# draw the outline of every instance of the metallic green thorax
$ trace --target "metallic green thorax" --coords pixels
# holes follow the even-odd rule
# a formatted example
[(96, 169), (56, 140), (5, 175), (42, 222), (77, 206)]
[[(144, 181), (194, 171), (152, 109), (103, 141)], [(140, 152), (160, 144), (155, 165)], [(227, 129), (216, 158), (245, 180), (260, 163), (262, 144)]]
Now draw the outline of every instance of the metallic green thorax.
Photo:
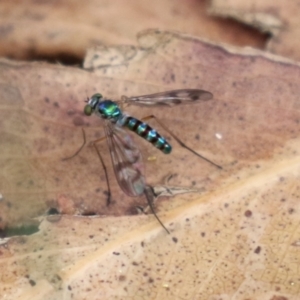
[(106, 119), (111, 119), (116, 122), (120, 117), (122, 114), (120, 109), (116, 103), (110, 100), (104, 100), (98, 104), (98, 111), (103, 118)]
[(84, 113), (89, 116), (93, 113), (94, 113), (104, 119), (108, 119), (115, 123), (122, 117), (122, 113), (118, 105), (114, 102), (110, 100), (102, 100), (103, 98), (101, 94), (98, 93), (93, 95), (89, 100), (88, 98), (88, 103), (85, 107), (84, 109)]

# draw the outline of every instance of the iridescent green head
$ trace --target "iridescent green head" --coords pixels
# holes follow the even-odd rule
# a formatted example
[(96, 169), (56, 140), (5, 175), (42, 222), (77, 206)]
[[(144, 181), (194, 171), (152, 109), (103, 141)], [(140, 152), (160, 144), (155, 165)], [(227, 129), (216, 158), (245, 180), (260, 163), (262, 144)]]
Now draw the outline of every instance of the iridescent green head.
[(93, 95), (89, 100), (88, 98), (87, 104), (84, 109), (84, 114), (88, 116), (89, 116), (93, 113), (97, 114), (99, 116), (104, 119), (111, 119), (111, 120), (116, 122), (118, 119), (122, 114), (120, 109), (116, 103), (110, 100), (104, 100), (102, 95), (98, 93)]
[(84, 108), (84, 114), (88, 116), (89, 116), (94, 112), (96, 108), (98, 103), (102, 101), (100, 100), (104, 97), (99, 93), (95, 94), (90, 98), (86, 100), (87, 104)]

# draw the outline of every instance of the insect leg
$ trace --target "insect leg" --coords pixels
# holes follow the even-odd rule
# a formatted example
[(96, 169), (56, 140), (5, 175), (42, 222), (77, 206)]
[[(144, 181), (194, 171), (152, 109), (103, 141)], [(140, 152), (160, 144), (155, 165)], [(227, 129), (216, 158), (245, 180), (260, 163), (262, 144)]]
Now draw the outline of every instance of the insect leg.
[(173, 133), (161, 122), (158, 118), (153, 115), (149, 115), (141, 119), (141, 120), (146, 121), (146, 120), (155, 119), (159, 125), (171, 135), (182, 147), (188, 150), (197, 156), (208, 162), (216, 167), (220, 169), (222, 169), (222, 167), (201, 155), (185, 144)]
[(65, 161), (73, 158), (79, 154), (85, 145), (86, 143), (86, 137), (84, 129), (82, 128), (83, 139), (83, 143), (77, 151), (72, 155), (68, 157), (63, 158), (62, 161)]
[[(92, 143), (95, 148), (101, 163), (105, 173), (105, 175), (107, 186), (108, 191), (107, 194), (107, 205), (109, 205), (111, 201), (111, 191), (108, 178), (107, 169), (105, 165), (102, 157), (97, 147), (96, 148), (96, 143), (98, 143), (106, 139), (105, 135), (104, 137), (98, 139), (92, 142)], [(83, 143), (80, 147), (72, 156), (61, 159), (64, 161), (71, 159), (78, 155), (84, 147), (86, 143), (86, 137), (84, 129), (82, 127), (83, 139)]]
[(100, 152), (96, 146), (96, 143), (98, 143), (104, 140), (106, 138), (104, 137), (93, 142), (93, 145), (95, 148), (101, 163), (105, 173), (106, 182), (107, 186), (107, 207), (111, 202), (111, 191), (108, 176), (107, 169), (102, 157), (100, 153)]
[(169, 235), (170, 233), (159, 218), (156, 213), (153, 205), (153, 201), (155, 197), (155, 195), (152, 187), (148, 185), (146, 185), (145, 188), (144, 193), (146, 197), (148, 204), (152, 212), (157, 220), (160, 224), (166, 231)]

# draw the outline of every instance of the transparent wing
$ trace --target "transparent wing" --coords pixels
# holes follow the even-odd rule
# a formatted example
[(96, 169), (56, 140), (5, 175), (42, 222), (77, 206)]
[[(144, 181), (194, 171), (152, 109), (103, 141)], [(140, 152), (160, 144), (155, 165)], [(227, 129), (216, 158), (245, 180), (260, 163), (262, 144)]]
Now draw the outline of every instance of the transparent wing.
[(143, 166), (141, 153), (133, 141), (132, 138), (124, 129), (109, 122), (106, 122), (105, 127), (105, 131), (109, 148), (115, 175), (120, 186), (123, 191), (129, 196), (133, 197), (143, 195), (145, 187), (145, 182)]
[(122, 96), (122, 101), (127, 102), (125, 103), (131, 104), (147, 106), (159, 106), (163, 105), (172, 106), (182, 104), (186, 104), (195, 103), (198, 101), (205, 101), (209, 100), (213, 98), (213, 94), (207, 91), (196, 89), (181, 89), (177, 90), (174, 90), (158, 93), (146, 95), (131, 97)]

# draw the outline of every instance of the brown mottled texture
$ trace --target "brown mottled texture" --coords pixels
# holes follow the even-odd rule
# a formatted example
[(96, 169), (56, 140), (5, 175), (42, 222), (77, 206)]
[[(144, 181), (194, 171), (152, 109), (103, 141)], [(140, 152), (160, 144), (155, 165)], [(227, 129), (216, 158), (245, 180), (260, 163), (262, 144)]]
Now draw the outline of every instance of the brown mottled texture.
[(252, 0), (248, 1), (240, 0), (212, 0), (210, 6), (209, 10), (212, 15), (235, 19), (241, 22), (256, 28), (261, 31), (270, 34), (270, 38), (265, 49), (272, 53), (284, 56), (299, 61), (300, 59), (300, 51), (299, 53), (300, 43), (299, 39), (300, 31), (300, 0), (294, 0), (289, 1), (281, 0), (274, 1), (272, 0)]
[[(205, 43), (196, 38), (167, 32), (147, 31), (139, 35), (139, 47), (130, 47), (132, 54), (128, 60), (126, 47), (108, 47), (90, 50), (84, 64), (90, 71), (45, 64), (14, 63), (6, 60), (0, 62), (0, 216), (2, 224), (14, 226), (29, 217), (40, 216), (49, 208), (64, 212), (64, 216), (52, 216), (36, 219), (42, 221), (38, 232), (30, 236), (24, 235), (1, 241), (0, 250), (0, 281), (0, 299), (4, 294), (7, 299), (150, 299), (298, 299), (300, 291), (299, 280), (299, 212), (300, 142), (299, 65), (255, 50), (242, 50)], [(88, 142), (102, 135), (101, 119), (83, 116), (84, 99), (97, 91), (116, 99), (123, 94), (129, 96), (156, 92), (177, 88), (201, 88), (212, 92), (216, 98), (196, 105), (159, 109), (128, 106), (125, 111), (137, 117), (155, 114), (191, 147), (221, 165), (224, 170), (218, 170), (180, 147), (171, 139), (174, 150), (168, 157), (140, 138), (134, 137), (142, 152), (147, 169), (147, 181), (154, 185), (163, 184), (168, 186), (202, 188), (202, 193), (179, 195), (157, 204), (158, 214), (171, 234), (167, 235), (152, 215), (128, 216), (135, 206), (145, 204), (145, 199), (126, 198), (115, 181), (105, 143), (99, 145), (109, 170), (114, 202), (109, 208), (105, 204), (104, 174), (94, 149), (88, 146), (76, 157), (67, 161), (60, 160), (72, 154), (82, 142), (81, 126), (85, 126)], [(111, 216), (88, 216), (97, 213)], [(78, 212), (85, 216), (72, 216)], [(163, 132), (153, 121), (153, 126)]]
[(26, 59), (47, 58), (56, 61), (76, 62), (83, 58), (87, 48), (96, 45), (105, 45), (134, 44), (137, 32), (150, 28), (158, 28), (168, 30), (175, 30), (184, 32), (214, 40), (242, 46), (247, 45), (257, 47), (264, 47), (265, 38), (255, 31), (233, 21), (208, 16), (206, 12), (206, 1), (200, 0), (152, 0), (150, 4), (148, 0), (116, 0), (112, 1), (102, 0), (89, 0), (85, 1), (77, 0), (46, 1), (26, 0), (16, 0), (14, 1), (0, 1), (0, 56), (13, 57), (19, 59)]

